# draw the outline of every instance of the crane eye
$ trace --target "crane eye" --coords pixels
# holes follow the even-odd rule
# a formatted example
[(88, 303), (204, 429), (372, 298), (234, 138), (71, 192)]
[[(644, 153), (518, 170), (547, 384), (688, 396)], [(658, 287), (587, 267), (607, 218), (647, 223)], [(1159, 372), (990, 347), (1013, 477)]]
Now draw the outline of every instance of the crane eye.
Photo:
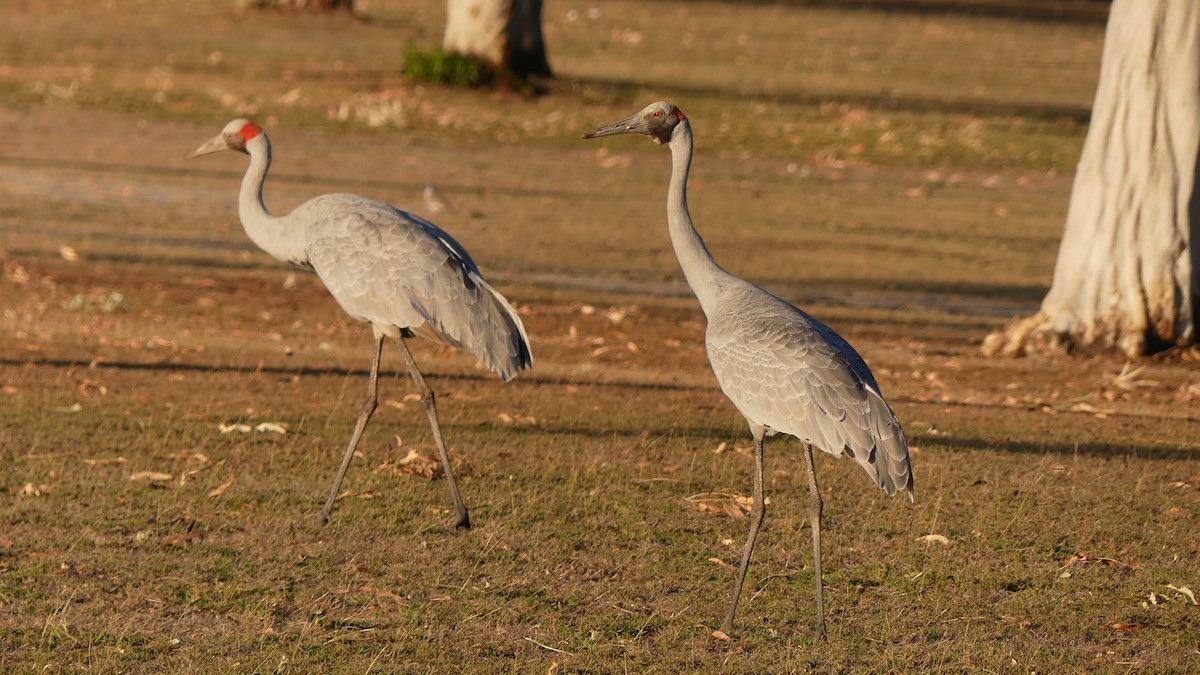
[(663, 112), (660, 110), (658, 110), (653, 113), (653, 117), (657, 118), (661, 118), (663, 116)]

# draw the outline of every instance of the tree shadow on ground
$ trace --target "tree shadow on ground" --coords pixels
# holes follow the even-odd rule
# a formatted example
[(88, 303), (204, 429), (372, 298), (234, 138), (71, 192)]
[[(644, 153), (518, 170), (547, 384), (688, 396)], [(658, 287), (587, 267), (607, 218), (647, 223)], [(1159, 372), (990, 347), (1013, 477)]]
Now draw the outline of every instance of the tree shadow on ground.
[[(816, 107), (829, 102), (843, 103), (874, 110), (893, 112), (955, 114), (985, 117), (1016, 117), (1045, 121), (1070, 120), (1081, 125), (1089, 124), (1092, 107), (1035, 103), (992, 101), (981, 99), (924, 97), (881, 93), (850, 93), (846, 92), (737, 90), (732, 88), (698, 86), (671, 82), (669, 88), (677, 98), (706, 96), (740, 100)], [(587, 89), (601, 92), (616, 102), (633, 105), (643, 97), (645, 91), (664, 88), (664, 83), (589, 77), (560, 78), (555, 85), (555, 91), (578, 92)]]
[(1200, 455), (1200, 448), (1191, 449), (1152, 444), (1135, 445), (1097, 442), (1049, 442), (1041, 440), (1021, 440), (1003, 439), (995, 440), (975, 438), (958, 438), (941, 435), (934, 437), (926, 437), (917, 433), (909, 440), (914, 444), (942, 447), (951, 452), (958, 450), (982, 450), (1021, 454), (1080, 456), (1115, 458), (1125, 457), (1141, 459), (1175, 461), (1197, 459)]

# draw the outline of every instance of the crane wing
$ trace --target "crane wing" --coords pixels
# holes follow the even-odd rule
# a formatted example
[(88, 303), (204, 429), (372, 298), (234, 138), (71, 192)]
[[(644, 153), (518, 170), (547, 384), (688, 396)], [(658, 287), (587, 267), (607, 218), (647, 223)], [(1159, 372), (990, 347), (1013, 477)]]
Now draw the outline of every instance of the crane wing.
[(891, 496), (898, 488), (912, 490), (912, 477), (908, 446), (900, 423), (884, 399), (867, 366), (849, 344), (828, 327), (789, 304), (768, 295), (774, 302), (745, 303), (740, 310), (711, 319), (706, 336), (706, 346), (712, 366), (722, 389), (749, 422), (798, 437), (836, 456), (847, 454), (867, 472), (877, 484)]
[(526, 334), (519, 318), (507, 301), (485, 281), (465, 249), (447, 233), (431, 223), (383, 203), (352, 195), (338, 195), (320, 197), (301, 206), (307, 213), (307, 250), (310, 264), (345, 311), (354, 317), (372, 324), (383, 333), (395, 336), (407, 332), (467, 350), (507, 381), (532, 363)]

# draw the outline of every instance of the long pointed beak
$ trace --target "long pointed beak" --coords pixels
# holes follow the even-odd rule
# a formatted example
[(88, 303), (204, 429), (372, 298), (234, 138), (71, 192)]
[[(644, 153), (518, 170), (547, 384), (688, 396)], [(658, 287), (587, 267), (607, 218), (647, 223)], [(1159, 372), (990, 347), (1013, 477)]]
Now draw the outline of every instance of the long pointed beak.
[(647, 128), (644, 121), (638, 115), (634, 115), (620, 121), (604, 126), (583, 134), (583, 138), (587, 139), (622, 134), (643, 134), (647, 133)]
[(223, 136), (219, 134), (207, 141), (203, 144), (187, 155), (188, 159), (228, 149), (228, 146)]

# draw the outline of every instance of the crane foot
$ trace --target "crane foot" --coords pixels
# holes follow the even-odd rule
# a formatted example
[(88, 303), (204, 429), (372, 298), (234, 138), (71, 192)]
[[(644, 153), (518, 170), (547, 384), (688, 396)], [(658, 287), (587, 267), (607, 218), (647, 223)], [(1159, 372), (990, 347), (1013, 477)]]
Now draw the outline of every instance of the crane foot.
[(459, 517), (454, 524), (454, 528), (467, 530), (471, 529), (471, 525), (469, 515), (465, 510)]

